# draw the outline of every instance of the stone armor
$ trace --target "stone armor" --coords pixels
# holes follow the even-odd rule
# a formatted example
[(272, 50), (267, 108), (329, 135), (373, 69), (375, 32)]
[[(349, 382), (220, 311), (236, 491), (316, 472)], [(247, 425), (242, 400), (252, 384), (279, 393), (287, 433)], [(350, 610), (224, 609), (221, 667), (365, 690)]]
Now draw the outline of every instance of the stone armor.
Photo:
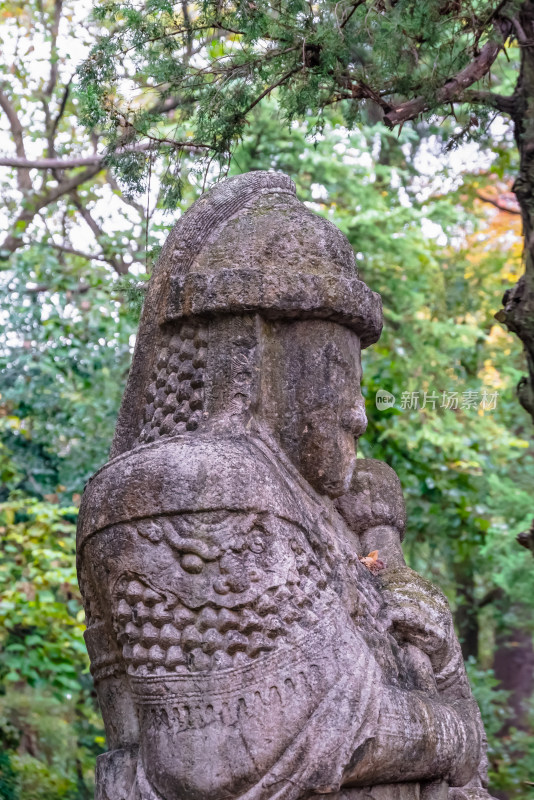
[[(310, 800), (320, 793), (350, 800), (463, 800), (486, 797), (483, 727), (469, 687), (444, 595), (406, 567), (400, 547), (406, 516), (398, 479), (386, 464), (356, 458), (356, 440), (366, 427), (361, 389), (360, 349), (376, 342), (381, 330), (381, 300), (358, 277), (351, 248), (342, 233), (298, 202), (292, 182), (285, 175), (258, 172), (228, 180), (201, 197), (171, 232), (149, 285), (131, 370), (109, 462), (87, 483), (78, 525), (78, 567), (87, 618), (86, 640), (110, 750), (98, 759), (96, 798), (105, 800)], [(360, 558), (377, 548), (385, 567), (375, 575)]]

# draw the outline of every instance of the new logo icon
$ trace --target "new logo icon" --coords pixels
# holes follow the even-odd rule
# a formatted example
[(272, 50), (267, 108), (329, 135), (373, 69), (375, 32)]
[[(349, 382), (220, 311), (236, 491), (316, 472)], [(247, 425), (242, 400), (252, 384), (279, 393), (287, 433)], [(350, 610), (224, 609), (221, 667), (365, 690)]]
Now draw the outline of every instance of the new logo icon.
[(395, 396), (383, 389), (379, 389), (376, 394), (375, 399), (376, 406), (378, 410), (385, 410), (394, 406), (395, 400)]

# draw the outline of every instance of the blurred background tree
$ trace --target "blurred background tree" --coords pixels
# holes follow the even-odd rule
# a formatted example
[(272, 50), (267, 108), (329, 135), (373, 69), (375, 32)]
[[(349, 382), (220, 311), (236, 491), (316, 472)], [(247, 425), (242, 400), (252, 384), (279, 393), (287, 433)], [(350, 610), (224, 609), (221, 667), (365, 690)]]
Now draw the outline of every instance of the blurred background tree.
[[(162, 70), (158, 97), (146, 59), (146, 13), (169, 14), (169, 3), (146, 4), (137, 18), (129, 4), (104, 5), (105, 17), (92, 23), (85, 0), (4, 2), (0, 19), (5, 46), (0, 61), (0, 125), (4, 153), (0, 175), (4, 201), (0, 315), (0, 799), (5, 800), (78, 800), (92, 797), (94, 758), (105, 746), (83, 642), (83, 615), (75, 576), (74, 535), (77, 507), (86, 479), (105, 461), (131, 355), (144, 285), (162, 240), (177, 217), (219, 176), (257, 169), (280, 169), (296, 180), (299, 197), (340, 227), (353, 245), (362, 277), (384, 297), (385, 329), (380, 343), (365, 353), (364, 382), (370, 426), (361, 446), (362, 454), (384, 459), (400, 473), (410, 513), (406, 549), (411, 564), (446, 590), (489, 734), (492, 789), (499, 797), (528, 798), (534, 765), (531, 707), (533, 686), (532, 619), (533, 573), (530, 553), (516, 545), (515, 536), (530, 525), (534, 468), (529, 415), (518, 405), (514, 392), (523, 368), (521, 344), (494, 319), (503, 291), (521, 275), (521, 214), (510, 188), (519, 160), (510, 126), (501, 116), (481, 118), (476, 141), (465, 142), (466, 112), (458, 108), (457, 118), (427, 120), (389, 132), (369, 97), (351, 121), (343, 104), (326, 105), (319, 116), (310, 99), (286, 126), (288, 104), (281, 87), (253, 107), (232, 143), (232, 160), (202, 153), (195, 127), (186, 124), (201, 108), (173, 93), (175, 70), (192, 63), (200, 71), (236, 51), (237, 34), (220, 29), (198, 54), (195, 36), (156, 38), (149, 62)], [(131, 53), (108, 52), (113, 69), (124, 70), (120, 83), (81, 87), (75, 71), (99, 36), (106, 32)], [(511, 42), (508, 62), (495, 66), (496, 81), (506, 84), (520, 54)], [(106, 113), (90, 133), (81, 123), (81, 100), (95, 114), (100, 105)], [(175, 23), (178, 28), (200, 18), (202, 10), (180, 4)], [(110, 123), (109, 113), (129, 92), (131, 115)], [(395, 395), (394, 407), (379, 411), (374, 400), (379, 389)]]

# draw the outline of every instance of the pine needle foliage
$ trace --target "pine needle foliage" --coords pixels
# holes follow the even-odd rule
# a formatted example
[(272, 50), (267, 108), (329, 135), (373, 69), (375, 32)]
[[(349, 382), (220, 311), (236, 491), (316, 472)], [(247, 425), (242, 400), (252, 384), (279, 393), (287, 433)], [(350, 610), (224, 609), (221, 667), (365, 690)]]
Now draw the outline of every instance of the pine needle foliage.
[[(163, 0), (102, 2), (94, 8), (103, 33), (80, 72), (84, 119), (89, 126), (106, 131), (110, 147), (110, 157), (126, 182), (139, 189), (141, 162), (138, 171), (130, 153), (120, 152), (137, 141), (171, 157), (175, 167), (167, 187), (175, 192), (181, 180), (179, 165), (184, 152), (194, 152), (207, 164), (227, 165), (238, 143), (243, 140), (253, 110), (276, 90), (282, 125), (306, 118), (311, 131), (321, 131), (326, 110), (335, 104), (349, 129), (373, 117), (392, 127), (409, 119), (451, 112), (451, 102), (477, 104), (491, 109), (496, 103), (490, 92), (468, 92), (488, 74), (512, 29), (511, 19), (520, 3), (479, 0), (360, 0), (349, 2), (326, 0), (207, 0), (193, 4)], [(466, 128), (477, 127), (474, 117)]]

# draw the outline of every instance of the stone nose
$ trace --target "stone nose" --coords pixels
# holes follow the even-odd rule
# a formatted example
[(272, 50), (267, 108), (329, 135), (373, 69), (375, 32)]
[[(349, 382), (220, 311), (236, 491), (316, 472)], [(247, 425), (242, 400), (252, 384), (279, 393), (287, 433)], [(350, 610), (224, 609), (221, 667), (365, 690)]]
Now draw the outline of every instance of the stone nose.
[(349, 432), (356, 437), (358, 437), (364, 434), (366, 430), (368, 422), (365, 410), (365, 405), (362, 397), (355, 404), (353, 408), (346, 412), (343, 417), (342, 423), (344, 428)]

